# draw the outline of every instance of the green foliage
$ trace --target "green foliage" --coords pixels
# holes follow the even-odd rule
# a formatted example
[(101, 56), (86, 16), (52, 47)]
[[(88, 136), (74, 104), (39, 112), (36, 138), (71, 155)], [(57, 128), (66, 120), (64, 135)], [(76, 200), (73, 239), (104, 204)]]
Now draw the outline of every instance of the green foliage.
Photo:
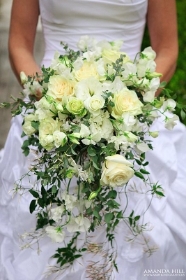
[[(186, 63), (185, 65), (186, 57), (185, 47), (186, 43), (186, 23), (185, 19), (186, 11), (186, 2), (184, 1), (176, 1), (177, 9), (178, 32), (179, 46), (179, 54), (177, 62), (177, 68), (173, 77), (167, 86), (171, 91), (172, 89), (172, 95), (175, 95), (175, 101), (186, 106)], [(150, 45), (150, 42), (148, 32), (146, 27), (145, 31), (144, 40), (143, 39), (142, 49)], [(186, 123), (185, 113), (183, 109), (178, 107), (176, 111), (176, 114), (178, 114), (181, 120), (185, 125)]]

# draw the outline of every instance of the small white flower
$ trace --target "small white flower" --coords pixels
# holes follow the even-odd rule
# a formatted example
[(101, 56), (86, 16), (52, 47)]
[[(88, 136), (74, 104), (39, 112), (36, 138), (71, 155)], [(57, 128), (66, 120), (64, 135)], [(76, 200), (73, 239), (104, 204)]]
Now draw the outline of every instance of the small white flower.
[(78, 42), (77, 47), (78, 45), (78, 48), (82, 51), (92, 50), (96, 44), (98, 42), (92, 37), (90, 37), (86, 35), (85, 36), (81, 36), (79, 41)]
[(81, 128), (79, 134), (80, 132), (80, 137), (83, 138), (85, 138), (89, 136), (90, 134), (90, 130), (89, 129), (86, 125), (82, 124), (81, 123)]
[(70, 195), (65, 192), (63, 192), (61, 196), (61, 199), (65, 201), (65, 205), (67, 210), (70, 211), (72, 211), (74, 207), (74, 203), (76, 202), (77, 198), (76, 196)]
[(52, 226), (47, 226), (45, 230), (47, 235), (55, 242), (59, 243), (63, 242), (64, 238), (65, 238), (65, 234), (60, 226), (56, 227)]
[(72, 218), (68, 224), (67, 225), (67, 230), (70, 232), (77, 232), (75, 231), (83, 232), (87, 232), (90, 227), (90, 222), (88, 218), (81, 216), (77, 216), (79, 217)]
[(27, 75), (22, 71), (20, 73), (20, 79), (22, 84), (23, 84), (27, 83), (28, 79)]
[(176, 115), (172, 115), (174, 116), (172, 118), (168, 118), (168, 116), (165, 121), (165, 126), (168, 130), (172, 130), (177, 123), (177, 122), (179, 119), (180, 118)]
[(51, 218), (56, 222), (58, 222), (61, 218), (64, 211), (64, 206), (62, 205), (51, 209)]
[(146, 59), (150, 60), (154, 60), (156, 57), (156, 52), (151, 48), (153, 47), (149, 47), (145, 48), (142, 52), (143, 55), (145, 55)]
[(168, 99), (165, 101), (164, 102), (162, 107), (164, 111), (169, 110), (170, 111), (174, 111), (176, 106), (176, 102), (172, 99)]
[(150, 150), (149, 146), (145, 143), (143, 142), (139, 142), (141, 143), (137, 143), (137, 148), (140, 152), (144, 153), (148, 151), (149, 150)]
[(149, 135), (154, 138), (157, 138), (159, 135), (159, 131), (149, 131)]

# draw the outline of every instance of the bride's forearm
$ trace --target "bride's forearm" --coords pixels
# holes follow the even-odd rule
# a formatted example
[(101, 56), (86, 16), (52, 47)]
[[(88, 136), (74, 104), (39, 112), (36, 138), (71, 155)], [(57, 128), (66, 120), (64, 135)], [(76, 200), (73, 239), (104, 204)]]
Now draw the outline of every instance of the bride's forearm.
[(19, 49), (14, 49), (12, 52), (10, 49), (9, 54), (9, 56), (12, 69), (20, 84), (21, 84), (20, 77), (20, 73), (21, 71), (25, 72), (26, 75), (34, 75), (37, 71), (38, 73), (41, 71), (39, 66), (34, 59), (33, 55), (23, 48), (17, 48)]
[[(158, 53), (155, 61), (156, 61), (157, 68), (156, 66), (156, 72), (157, 72), (162, 74), (161, 81), (164, 81), (169, 82), (173, 75), (176, 69), (177, 58), (177, 54), (176, 50), (175, 52), (170, 54), (170, 51), (166, 49)], [(158, 92), (157, 90), (156, 96), (158, 96), (160, 94), (161, 90), (159, 90)]]

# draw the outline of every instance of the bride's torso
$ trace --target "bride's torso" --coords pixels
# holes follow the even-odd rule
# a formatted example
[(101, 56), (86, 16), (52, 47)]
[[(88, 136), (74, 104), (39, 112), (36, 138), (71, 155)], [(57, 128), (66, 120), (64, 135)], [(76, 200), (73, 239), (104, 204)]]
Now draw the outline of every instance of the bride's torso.
[(125, 51), (133, 58), (140, 49), (144, 28), (145, 25), (148, 0), (100, 0), (102, 1), (94, 0), (62, 0), (64, 1), (56, 0), (39, 0), (41, 17), (45, 40), (45, 55), (43, 61), (45, 64), (49, 64), (56, 50), (62, 52), (62, 47), (60, 44), (61, 41), (68, 43), (70, 48), (75, 48), (78, 40), (80, 36), (87, 35), (91, 36), (99, 40), (110, 40), (121, 39), (124, 41), (123, 50)]

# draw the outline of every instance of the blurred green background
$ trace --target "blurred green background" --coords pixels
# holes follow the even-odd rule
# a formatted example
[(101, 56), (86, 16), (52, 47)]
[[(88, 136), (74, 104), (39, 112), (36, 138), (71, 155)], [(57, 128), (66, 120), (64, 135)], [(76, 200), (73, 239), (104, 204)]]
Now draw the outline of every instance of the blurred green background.
[[(176, 1), (177, 9), (178, 30), (179, 46), (179, 53), (176, 72), (175, 73), (169, 84), (165, 87), (171, 90), (172, 90), (172, 95), (176, 100), (179, 104), (183, 104), (184, 105), (184, 109), (178, 108), (176, 113), (178, 113), (182, 122), (186, 125), (186, 114), (185, 116), (186, 110), (186, 1), (182, 0), (178, 0)], [(145, 47), (150, 45), (148, 33), (147, 29), (146, 28), (142, 48), (142, 49)]]

